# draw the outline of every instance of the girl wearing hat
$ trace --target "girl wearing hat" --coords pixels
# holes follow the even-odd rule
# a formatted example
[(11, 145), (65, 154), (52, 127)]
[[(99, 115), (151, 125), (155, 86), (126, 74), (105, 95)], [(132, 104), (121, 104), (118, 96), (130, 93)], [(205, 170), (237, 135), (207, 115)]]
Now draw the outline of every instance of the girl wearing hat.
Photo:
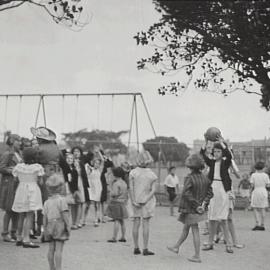
[(230, 151), (225, 143), (223, 138), (218, 136), (218, 142), (215, 142), (213, 148), (213, 159), (210, 159), (206, 154), (205, 146), (202, 146), (201, 153), (206, 163), (209, 167), (209, 172), (208, 176), (212, 183), (213, 193), (214, 195), (210, 202), (209, 209), (209, 242), (202, 249), (206, 251), (213, 249), (213, 244), (214, 236), (217, 230), (218, 222), (220, 221), (224, 233), (224, 237), (226, 242), (226, 253), (233, 253), (232, 247), (229, 235), (228, 223), (227, 221), (229, 213), (230, 204), (229, 199), (229, 195), (231, 192), (232, 181), (229, 174), (229, 169), (231, 165), (232, 156)]
[(51, 270), (61, 270), (62, 260), (62, 256), (63, 248), (65, 241), (69, 239), (70, 234), (69, 215), (68, 206), (66, 200), (66, 198), (60, 195), (63, 188), (64, 182), (62, 178), (58, 174), (54, 174), (47, 179), (46, 184), (48, 190), (51, 195), (44, 205), (43, 213), (44, 217), (44, 237), (46, 241), (49, 241), (49, 246), (48, 257), (49, 265)]
[(151, 169), (146, 167), (153, 162), (153, 160), (149, 152), (144, 151), (138, 154), (137, 161), (137, 167), (130, 171), (129, 177), (130, 181), (129, 185), (130, 191), (130, 197), (132, 205), (133, 229), (134, 251), (134, 255), (141, 254), (138, 241), (140, 224), (142, 219), (143, 231), (143, 256), (151, 255), (155, 254), (153, 252), (148, 250), (149, 233), (150, 229), (150, 218), (154, 216), (154, 212), (156, 203), (155, 195), (155, 184), (157, 180), (157, 177)]
[[(16, 189), (17, 185), (17, 182), (12, 174), (13, 168), (19, 163), (23, 161), (20, 155), (21, 140), (19, 136), (14, 134), (10, 134), (7, 139), (6, 143), (9, 147), (7, 151), (2, 154), (0, 162), (0, 172), (2, 175), (2, 180), (0, 186), (0, 208), (4, 210), (5, 212), (3, 219), (3, 228), (2, 237), (5, 242), (16, 242), (16, 233), (18, 221), (18, 214), (12, 211), (12, 207), (14, 199)], [(9, 225), (11, 219), (12, 221), (11, 235), (9, 233)]]
[[(28, 147), (23, 150), (23, 156), (24, 162), (16, 165), (12, 172), (14, 177), (18, 178), (19, 182), (18, 188), (17, 188), (13, 205), (12, 210), (20, 214), (17, 239), (17, 246), (21, 245), (24, 247), (37, 248), (39, 246), (31, 242), (29, 237), (30, 231), (32, 224), (34, 211), (41, 210), (42, 208), (42, 201), (41, 192), (37, 182), (42, 181), (42, 177), (44, 174), (44, 170), (41, 165), (36, 163), (37, 150), (33, 148)], [(22, 230), (23, 232), (23, 238), (22, 235)]]
[(190, 173), (186, 176), (180, 202), (179, 210), (180, 214), (179, 219), (184, 225), (181, 236), (177, 242), (173, 247), (168, 247), (169, 250), (173, 252), (178, 253), (181, 245), (186, 240), (189, 233), (190, 227), (192, 230), (194, 247), (195, 249), (195, 255), (187, 260), (194, 262), (201, 262), (200, 255), (200, 240), (198, 223), (201, 221), (206, 220), (207, 218), (206, 210), (210, 200), (213, 196), (211, 182), (202, 172), (204, 168), (204, 162), (199, 154), (193, 154), (187, 158), (186, 162), (186, 166), (190, 169)]

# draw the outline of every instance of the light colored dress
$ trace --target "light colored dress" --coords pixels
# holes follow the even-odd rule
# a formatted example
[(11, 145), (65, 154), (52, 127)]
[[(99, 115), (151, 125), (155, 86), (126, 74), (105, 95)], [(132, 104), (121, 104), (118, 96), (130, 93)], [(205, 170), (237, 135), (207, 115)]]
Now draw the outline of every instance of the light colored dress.
[(38, 177), (44, 175), (44, 171), (43, 167), (39, 164), (33, 164), (27, 165), (29, 164), (20, 163), (15, 166), (12, 173), (14, 177), (18, 177), (19, 181), (19, 184), (17, 188), (12, 209), (13, 211), (18, 212), (25, 212), (34, 211), (42, 209), (42, 201), (41, 192), (39, 187), (37, 183)]
[(97, 169), (90, 167), (87, 163), (86, 169), (88, 180), (89, 186), (89, 190), (88, 188), (90, 199), (91, 201), (100, 202), (102, 190), (101, 175), (101, 173), (99, 169)]
[(256, 208), (264, 208), (268, 207), (268, 193), (266, 188), (267, 187), (265, 186), (270, 184), (269, 176), (266, 173), (262, 172), (256, 172), (252, 174), (250, 181), (254, 186), (254, 189), (251, 196), (251, 207)]
[(62, 214), (62, 213), (66, 211), (68, 212), (68, 205), (66, 201), (65, 197), (58, 195), (60, 194), (56, 194), (51, 196), (50, 196), (48, 200), (45, 202), (44, 206), (43, 213), (45, 217), (44, 232), (45, 240), (50, 241), (55, 240), (64, 241), (69, 239), (69, 235), (67, 226), (64, 221)]
[[(150, 169), (148, 168), (144, 168), (138, 167), (132, 170), (131, 170), (129, 175), (130, 177), (130, 187), (133, 192), (134, 197), (134, 201), (139, 204), (145, 202), (145, 200), (151, 191), (153, 183), (157, 181), (157, 177), (155, 173)], [(137, 207), (132, 205), (131, 209), (130, 210), (130, 216), (132, 217), (136, 217), (149, 218), (154, 216), (154, 212), (156, 204), (156, 199), (154, 195), (147, 203), (141, 206)]]
[(213, 197), (210, 201), (209, 208), (208, 216), (209, 220), (227, 220), (229, 213), (230, 206), (230, 202), (228, 194), (225, 190), (223, 184), (221, 180), (220, 170), (221, 162), (215, 162), (214, 179), (212, 183), (212, 188), (214, 196)]

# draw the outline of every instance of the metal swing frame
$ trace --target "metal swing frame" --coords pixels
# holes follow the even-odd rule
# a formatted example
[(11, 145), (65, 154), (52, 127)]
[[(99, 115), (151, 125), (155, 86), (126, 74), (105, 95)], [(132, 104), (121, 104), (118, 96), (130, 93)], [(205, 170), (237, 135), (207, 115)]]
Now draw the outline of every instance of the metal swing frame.
[(134, 117), (135, 115), (135, 119), (136, 141), (137, 151), (139, 151), (140, 140), (139, 139), (139, 132), (138, 109), (138, 99), (140, 99), (142, 103), (144, 110), (145, 111), (152, 130), (155, 137), (157, 137), (157, 135), (147, 106), (142, 93), (138, 92), (129, 93), (127, 92), (122, 93), (55, 93), (49, 94), (51, 93), (45, 94), (0, 94), (0, 98), (6, 98), (5, 121), (7, 120), (7, 113), (8, 99), (12, 97), (20, 97), (20, 105), (23, 97), (38, 97), (39, 101), (37, 111), (35, 118), (34, 126), (37, 127), (39, 117), (41, 108), (43, 112), (43, 118), (44, 126), (47, 126), (46, 112), (45, 105), (45, 97), (62, 97), (64, 98), (69, 96), (69, 97), (73, 96), (77, 97), (77, 105), (79, 96), (97, 96), (98, 98), (102, 96), (111, 96), (114, 101), (114, 96), (132, 96), (133, 98), (131, 114), (129, 131), (128, 146), (129, 148), (131, 141), (131, 136), (133, 127)]

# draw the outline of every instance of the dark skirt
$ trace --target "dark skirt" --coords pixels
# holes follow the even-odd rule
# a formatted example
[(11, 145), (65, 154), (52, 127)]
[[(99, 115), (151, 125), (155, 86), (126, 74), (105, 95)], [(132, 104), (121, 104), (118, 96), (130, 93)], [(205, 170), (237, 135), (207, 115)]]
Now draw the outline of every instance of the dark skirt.
[(207, 212), (202, 213), (204, 214), (190, 213), (180, 213), (178, 220), (179, 221), (186, 225), (189, 225), (196, 224), (202, 221), (207, 220)]
[(167, 187), (167, 191), (169, 195), (169, 199), (171, 203), (172, 202), (175, 200), (176, 196), (175, 188), (171, 187)]
[(12, 176), (3, 176), (1, 181), (0, 188), (0, 208), (6, 211), (11, 211), (12, 209), (13, 204), (17, 187), (18, 185), (18, 181)]
[(101, 181), (102, 189), (100, 201), (102, 203), (107, 201), (107, 193), (108, 195), (107, 183), (106, 179), (105, 174), (101, 174)]
[(120, 220), (128, 218), (128, 214), (126, 206), (126, 204), (122, 202), (112, 201), (111, 201), (108, 206), (107, 209), (107, 216), (113, 219), (114, 220)]

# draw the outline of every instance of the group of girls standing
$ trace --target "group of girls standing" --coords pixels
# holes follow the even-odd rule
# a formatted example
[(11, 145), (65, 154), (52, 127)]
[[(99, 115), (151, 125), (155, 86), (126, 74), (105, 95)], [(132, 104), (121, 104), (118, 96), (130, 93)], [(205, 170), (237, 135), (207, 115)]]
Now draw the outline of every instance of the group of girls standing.
[(112, 161), (107, 156), (105, 157), (103, 152), (96, 149), (93, 155), (90, 151), (84, 156), (81, 147), (74, 147), (71, 152), (65, 153), (66, 164), (63, 168), (63, 172), (66, 184), (67, 196), (68, 203), (70, 207), (72, 219), (72, 225), (71, 229), (78, 229), (86, 225), (86, 221), (91, 203), (92, 202), (94, 206), (94, 226), (97, 227), (100, 222), (105, 222), (104, 215), (104, 204), (107, 199), (107, 177), (109, 177), (110, 172), (109, 167), (110, 169), (113, 165)]

